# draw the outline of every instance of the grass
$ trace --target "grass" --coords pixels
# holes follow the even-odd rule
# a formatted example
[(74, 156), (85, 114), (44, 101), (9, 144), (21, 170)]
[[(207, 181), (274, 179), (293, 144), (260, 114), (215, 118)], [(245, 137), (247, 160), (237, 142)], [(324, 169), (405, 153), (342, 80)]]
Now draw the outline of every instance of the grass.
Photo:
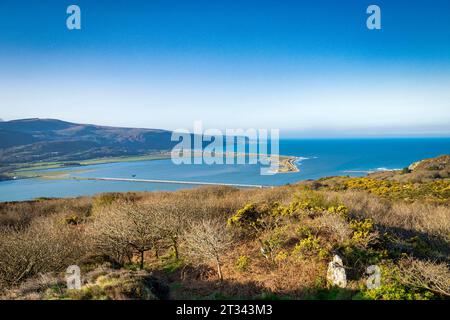
[[(450, 252), (450, 211), (447, 179), (418, 182), (378, 180), (374, 178), (347, 178), (339, 177), (267, 189), (238, 189), (227, 187), (208, 187), (170, 192), (109, 193), (93, 197), (82, 197), (74, 199), (56, 199), (0, 204), (0, 255), (0, 269), (0, 282), (7, 298), (39, 298), (104, 299), (152, 298), (149, 292), (156, 292), (158, 297), (177, 299), (324, 299), (438, 299), (447, 298), (450, 276), (448, 267)], [(131, 250), (123, 265), (110, 263), (111, 257), (91, 242), (93, 237), (92, 229), (103, 215), (108, 227), (115, 226), (119, 229), (109, 235), (120, 235), (120, 223), (113, 223), (113, 213), (124, 203), (133, 203), (140, 211), (162, 206), (161, 222), (166, 233), (160, 233), (152, 240), (158, 245), (145, 253), (145, 270), (139, 270), (138, 255)], [(224, 280), (218, 280), (216, 265), (208, 260), (201, 261), (191, 260), (185, 236), (188, 231), (182, 220), (169, 220), (169, 216), (186, 218), (190, 224), (207, 219), (221, 220), (224, 229), (233, 234), (234, 245), (220, 255)], [(79, 263), (86, 277), (85, 289), (79, 294), (63, 292), (54, 283), (62, 283), (64, 266)], [(335, 253), (341, 257), (346, 268), (348, 286), (344, 289), (335, 288), (326, 279), (328, 264)], [(43, 264), (43, 271), (55, 270), (56, 275), (44, 281), (32, 270), (17, 281), (10, 281), (12, 266), (20, 270), (28, 258)], [(365, 288), (365, 269), (372, 264), (378, 264), (383, 271), (383, 286), (373, 292)], [(180, 224), (178, 236), (180, 259), (174, 259), (172, 244), (173, 230), (166, 227), (173, 222)], [(42, 251), (51, 259), (41, 260)], [(79, 240), (87, 241), (80, 247)], [(408, 190), (405, 198), (403, 189)]]
[(67, 175), (77, 172), (83, 172), (79, 170), (70, 170), (50, 172), (46, 172), (45, 170), (76, 167), (110, 163), (126, 162), (145, 161), (168, 159), (170, 159), (170, 153), (156, 153), (158, 154), (153, 154), (138, 156), (116, 157), (101, 158), (77, 161), (64, 161), (44, 162), (20, 164), (15, 164), (13, 169), (3, 173), (11, 177), (15, 176), (21, 178), (33, 178), (37, 177), (56, 178), (63, 178)]

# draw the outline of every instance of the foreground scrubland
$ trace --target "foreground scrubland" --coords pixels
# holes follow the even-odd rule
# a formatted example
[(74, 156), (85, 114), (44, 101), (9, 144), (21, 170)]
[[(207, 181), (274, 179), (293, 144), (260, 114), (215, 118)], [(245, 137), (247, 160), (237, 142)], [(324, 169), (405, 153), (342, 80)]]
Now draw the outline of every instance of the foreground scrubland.
[[(447, 156), (425, 161), (402, 171), (375, 174), (362, 178), (332, 177), (269, 189), (238, 189), (223, 187), (212, 187), (169, 192), (105, 194), (73, 199), (41, 199), (34, 201), (0, 204), (0, 294), (3, 299), (213, 299), (240, 298), (267, 299), (447, 299), (450, 295), (450, 183), (448, 177), (449, 160)], [(326, 279), (328, 264), (336, 253), (343, 259), (348, 281), (346, 288), (333, 287)], [(83, 285), (81, 290), (67, 290), (64, 276), (67, 266), (80, 265)], [(366, 288), (366, 267), (374, 264), (380, 266), (382, 273), (381, 288), (370, 290)]]

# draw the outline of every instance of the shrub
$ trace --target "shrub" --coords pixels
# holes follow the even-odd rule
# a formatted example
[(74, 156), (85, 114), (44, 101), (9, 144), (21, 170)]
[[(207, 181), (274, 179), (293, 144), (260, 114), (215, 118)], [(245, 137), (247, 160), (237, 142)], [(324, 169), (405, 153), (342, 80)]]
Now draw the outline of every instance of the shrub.
[(6, 228), (0, 231), (0, 286), (13, 286), (18, 284), (24, 280), (40, 273), (53, 272), (64, 270), (70, 265), (80, 263), (85, 253), (85, 244), (82, 231), (74, 227), (57, 222), (55, 218), (38, 218), (32, 222), (28, 228), (18, 230), (10, 228)]
[(372, 219), (366, 219), (362, 221), (353, 220), (350, 222), (350, 226), (353, 231), (353, 234), (352, 239), (357, 242), (359, 242), (363, 240), (368, 238), (370, 234), (374, 231), (374, 225)]
[(255, 231), (260, 231), (261, 223), (260, 218), (262, 217), (261, 213), (257, 210), (257, 206), (251, 202), (250, 204), (246, 204), (243, 208), (238, 210), (233, 216), (228, 219), (228, 226), (237, 226), (246, 229), (251, 228), (257, 230)]
[(320, 245), (319, 238), (315, 236), (311, 235), (310, 234), (307, 238), (300, 240), (298, 244), (296, 245), (292, 254), (305, 256), (310, 256), (316, 254), (320, 249)]
[(408, 200), (421, 199), (429, 199), (444, 202), (450, 198), (450, 181), (446, 180), (436, 180), (420, 183), (405, 182), (403, 183), (392, 180), (381, 180), (365, 177), (363, 178), (346, 178), (343, 183), (333, 188), (335, 190), (339, 190), (343, 189), (350, 190), (363, 190), (384, 197), (397, 200), (398, 199)]
[(341, 204), (340, 204), (336, 206), (331, 206), (327, 208), (327, 212), (331, 214), (335, 214), (341, 216), (347, 219), (349, 211), (347, 207)]
[(401, 280), (401, 273), (399, 272), (399, 268), (391, 264), (381, 266), (382, 277), (381, 286), (376, 289), (371, 289), (363, 288), (358, 298), (378, 300), (429, 300), (434, 298), (434, 294), (428, 290), (423, 290), (410, 287), (403, 284)]
[(411, 258), (400, 260), (399, 266), (400, 282), (404, 285), (417, 290), (428, 290), (436, 294), (443, 296), (450, 297), (450, 271), (447, 264), (443, 263), (437, 263), (430, 261), (424, 261)]
[(342, 243), (350, 239), (353, 232), (350, 227), (346, 219), (339, 215), (327, 214), (322, 216), (318, 217), (312, 221), (312, 227), (317, 230), (318, 234), (324, 234), (329, 242), (333, 242)]
[(247, 271), (249, 267), (250, 262), (250, 258), (249, 257), (245, 255), (241, 255), (237, 260), (235, 266), (238, 271), (243, 272)]
[(105, 193), (99, 195), (95, 197), (93, 197), (92, 204), (92, 210), (94, 213), (102, 209), (103, 208), (110, 206), (118, 199), (119, 195), (114, 193)]
[(300, 238), (304, 238), (308, 237), (312, 235), (312, 231), (310, 227), (302, 225), (296, 229), (296, 232)]
[(82, 223), (82, 219), (77, 215), (72, 215), (70, 216), (65, 218), (64, 220), (66, 224), (73, 225), (78, 225)]
[(411, 170), (407, 167), (406, 167), (401, 170), (401, 174), (407, 174), (411, 172)]
[(262, 255), (267, 259), (273, 261), (278, 251), (286, 241), (287, 239), (285, 232), (285, 228), (278, 227), (262, 236), (259, 240), (261, 246), (260, 250)]
[(343, 256), (345, 265), (352, 269), (353, 273), (349, 275), (358, 278), (364, 271), (367, 266), (371, 265), (378, 264), (384, 260), (387, 256), (387, 250), (377, 250), (370, 248), (365, 248), (354, 244), (350, 242), (341, 246), (337, 249)]
[(324, 196), (318, 192), (306, 191), (296, 195), (294, 200), (286, 206), (284, 206), (276, 203), (272, 211), (272, 215), (277, 216), (277, 215), (284, 216), (291, 216), (301, 214), (303, 213), (308, 215), (312, 215), (316, 213), (320, 213), (326, 210), (327, 205)]
[(285, 250), (280, 250), (276, 255), (274, 259), (274, 261), (279, 263), (283, 262), (287, 260), (289, 256), (289, 253)]

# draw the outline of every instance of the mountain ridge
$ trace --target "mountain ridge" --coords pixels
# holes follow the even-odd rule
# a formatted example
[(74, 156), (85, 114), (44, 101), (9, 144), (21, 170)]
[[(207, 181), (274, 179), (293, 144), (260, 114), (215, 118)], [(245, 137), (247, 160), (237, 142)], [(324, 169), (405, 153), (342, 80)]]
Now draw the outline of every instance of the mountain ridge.
[(0, 164), (10, 164), (41, 161), (66, 161), (81, 160), (99, 157), (134, 155), (141, 155), (161, 151), (170, 150), (176, 142), (171, 141), (171, 131), (159, 129), (153, 129), (122, 127), (103, 126), (90, 124), (81, 124), (55, 119), (27, 118), (0, 122)]

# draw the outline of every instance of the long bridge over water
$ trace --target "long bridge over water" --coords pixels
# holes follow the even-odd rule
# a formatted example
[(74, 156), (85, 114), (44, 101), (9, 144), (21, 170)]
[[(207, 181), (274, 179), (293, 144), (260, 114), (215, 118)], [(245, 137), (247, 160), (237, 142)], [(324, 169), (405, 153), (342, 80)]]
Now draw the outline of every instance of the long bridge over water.
[(75, 179), (82, 180), (86, 180), (109, 181), (115, 181), (132, 182), (153, 183), (176, 184), (194, 185), (217, 186), (227, 186), (245, 188), (270, 188), (273, 186), (263, 185), (250, 184), (228, 183), (213, 182), (193, 181), (171, 180), (147, 179), (125, 178), (115, 178), (101, 177), (97, 178), (93, 177), (83, 178), (78, 177)]

